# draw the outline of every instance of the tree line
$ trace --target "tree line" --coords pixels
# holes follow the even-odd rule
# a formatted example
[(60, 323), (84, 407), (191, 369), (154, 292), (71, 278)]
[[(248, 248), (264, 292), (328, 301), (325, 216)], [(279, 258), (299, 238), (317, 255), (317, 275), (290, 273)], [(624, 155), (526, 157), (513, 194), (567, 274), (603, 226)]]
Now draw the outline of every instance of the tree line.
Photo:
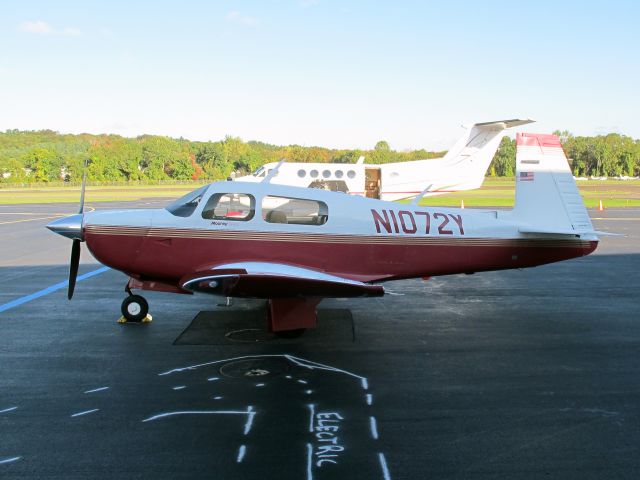
[(145, 135), (130, 139), (119, 135), (61, 134), (50, 130), (34, 131), (8, 130), (0, 134), (0, 183), (27, 183), (63, 181), (78, 182), (82, 178), (85, 161), (87, 162), (87, 179), (93, 182), (187, 180), (214, 180), (225, 179), (233, 172), (240, 174), (250, 173), (265, 163), (278, 161), (282, 159), (291, 162), (320, 162), (355, 163), (361, 155), (366, 157), (368, 163), (383, 163), (439, 157), (445, 153), (420, 150), (401, 152), (391, 150), (387, 142), (381, 141), (371, 150), (343, 150), (293, 145), (287, 146), (277, 146), (255, 141), (245, 142), (236, 137), (228, 136), (222, 141), (203, 142), (159, 136)]
[[(128, 138), (117, 135), (61, 134), (50, 130), (30, 131), (9, 130), (0, 133), (0, 183), (77, 182), (81, 180), (86, 161), (88, 180), (95, 182), (125, 182), (130, 181), (153, 182), (169, 180), (217, 180), (226, 178), (233, 172), (244, 174), (253, 171), (263, 164), (284, 159), (289, 162), (354, 163), (363, 155), (367, 163), (376, 164), (442, 157), (446, 153), (423, 150), (395, 151), (384, 141), (378, 142), (373, 150), (335, 149), (294, 145), (280, 146), (254, 141), (245, 142), (236, 137), (228, 136), (221, 141), (203, 142), (148, 135)], [(640, 172), (640, 142), (619, 134), (591, 137), (575, 137), (567, 132), (558, 132), (576, 175), (624, 175), (635, 176)], [(515, 140), (504, 137), (488, 174), (497, 176), (513, 176), (515, 163)]]
[[(627, 176), (632, 177), (640, 175), (640, 140), (635, 140), (627, 136), (613, 133), (605, 135), (593, 136), (573, 136), (569, 131), (555, 131), (554, 134), (558, 135), (574, 175), (584, 177), (614, 177)], [(514, 139), (504, 137), (490, 167), (490, 174), (497, 176), (513, 176), (515, 172), (516, 143)]]

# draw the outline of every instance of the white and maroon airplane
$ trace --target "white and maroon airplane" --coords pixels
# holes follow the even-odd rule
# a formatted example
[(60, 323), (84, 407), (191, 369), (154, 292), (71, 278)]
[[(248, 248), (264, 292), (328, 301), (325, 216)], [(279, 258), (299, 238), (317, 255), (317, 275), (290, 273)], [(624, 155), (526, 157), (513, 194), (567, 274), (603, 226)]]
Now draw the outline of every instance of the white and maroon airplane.
[(72, 296), (78, 267), (80, 242), (84, 242), (97, 260), (130, 276), (126, 289), (130, 296), (122, 303), (122, 313), (129, 321), (139, 321), (147, 315), (148, 306), (143, 297), (130, 293), (134, 289), (179, 293), (201, 292), (222, 296), (268, 299), (268, 329), (285, 334), (294, 333), (316, 326), (316, 306), (325, 297), (364, 297), (384, 295), (384, 288), (376, 283), (393, 280), (528, 267), (584, 256), (594, 251), (599, 243), (556, 135), (517, 134), (516, 204), (512, 211), (423, 207), (345, 195), (335, 192), (261, 183), (219, 182), (200, 188), (160, 210), (130, 210), (81, 213), (52, 222), (48, 229), (73, 239), (68, 298)]
[(391, 201), (414, 197), (422, 193), (425, 197), (466, 190), (477, 189), (482, 185), (488, 168), (496, 152), (505, 131), (512, 128), (532, 123), (532, 120), (512, 119), (480, 123), (464, 126), (464, 133), (442, 158), (380, 164), (366, 164), (361, 156), (356, 164), (334, 163), (267, 163), (250, 175), (239, 177), (235, 181), (252, 182), (262, 182), (267, 175), (273, 174), (272, 184), (317, 188)]

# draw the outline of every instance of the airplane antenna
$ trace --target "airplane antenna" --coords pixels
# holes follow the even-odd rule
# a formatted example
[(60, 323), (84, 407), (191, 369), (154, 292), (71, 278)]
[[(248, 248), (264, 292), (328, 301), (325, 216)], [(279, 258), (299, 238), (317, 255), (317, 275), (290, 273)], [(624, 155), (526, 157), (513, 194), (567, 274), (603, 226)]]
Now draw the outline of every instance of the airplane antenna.
[(415, 197), (411, 203), (411, 205), (417, 205), (420, 200), (430, 191), (433, 186), (433, 184), (428, 185), (419, 195)]
[(85, 192), (87, 176), (88, 159), (85, 159), (83, 170), (83, 172), (81, 188), (80, 203), (79, 214), (83, 214), (85, 197)]
[(355, 163), (359, 165), (364, 163), (365, 158), (364, 156), (360, 156), (357, 161), (357, 162)]
[(280, 167), (285, 161), (285, 159), (281, 159), (276, 165), (273, 169), (270, 170), (267, 176), (263, 179), (261, 183), (270, 183), (271, 179), (275, 176), (276, 176)]

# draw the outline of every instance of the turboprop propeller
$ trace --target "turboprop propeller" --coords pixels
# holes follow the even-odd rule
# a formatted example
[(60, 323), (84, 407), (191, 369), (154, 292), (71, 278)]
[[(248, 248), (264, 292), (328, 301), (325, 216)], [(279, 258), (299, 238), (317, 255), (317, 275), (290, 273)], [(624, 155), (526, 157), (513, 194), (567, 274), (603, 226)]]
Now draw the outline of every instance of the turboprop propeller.
[(84, 239), (82, 225), (83, 227), (83, 216), (86, 181), (86, 167), (82, 182), (80, 201), (80, 206), (78, 214), (73, 215), (56, 220), (47, 225), (47, 229), (73, 240), (71, 252), (69, 272), (68, 291), (68, 297), (69, 301), (73, 297), (79, 265), (81, 248), (80, 244)]

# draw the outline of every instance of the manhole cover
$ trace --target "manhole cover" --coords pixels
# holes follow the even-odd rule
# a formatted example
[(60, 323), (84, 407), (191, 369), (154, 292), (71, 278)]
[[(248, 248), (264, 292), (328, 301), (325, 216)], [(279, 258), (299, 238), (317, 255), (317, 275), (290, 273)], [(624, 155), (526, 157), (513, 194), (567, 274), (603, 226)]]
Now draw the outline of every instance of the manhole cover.
[(252, 343), (265, 342), (273, 339), (273, 335), (268, 332), (263, 328), (250, 328), (246, 329), (233, 330), (224, 334), (226, 338), (231, 341), (243, 343)]
[(280, 358), (255, 358), (235, 361), (224, 364), (220, 369), (220, 373), (226, 377), (251, 379), (260, 378), (266, 378), (278, 376), (289, 371), (290, 365), (287, 360)]

